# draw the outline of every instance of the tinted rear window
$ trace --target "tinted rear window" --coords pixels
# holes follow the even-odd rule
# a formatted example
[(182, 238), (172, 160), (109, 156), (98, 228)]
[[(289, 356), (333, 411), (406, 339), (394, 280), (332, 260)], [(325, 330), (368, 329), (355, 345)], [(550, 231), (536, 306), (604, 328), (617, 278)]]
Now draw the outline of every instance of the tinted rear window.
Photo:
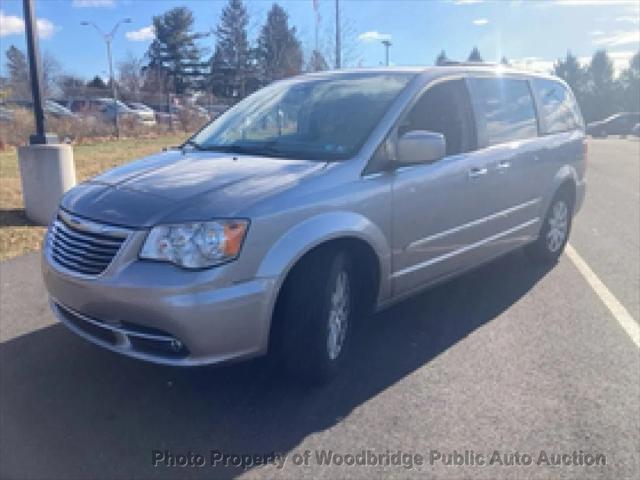
[(478, 123), (478, 136), (482, 146), (486, 146), (536, 137), (538, 133), (534, 104), (528, 84), (526, 80), (502, 78), (478, 78), (470, 80), (474, 106)]
[(544, 79), (533, 79), (533, 87), (540, 103), (540, 114), (542, 118), (542, 123), (543, 133), (550, 134), (573, 130), (583, 127), (583, 121), (577, 104), (571, 92), (562, 84), (556, 81)]

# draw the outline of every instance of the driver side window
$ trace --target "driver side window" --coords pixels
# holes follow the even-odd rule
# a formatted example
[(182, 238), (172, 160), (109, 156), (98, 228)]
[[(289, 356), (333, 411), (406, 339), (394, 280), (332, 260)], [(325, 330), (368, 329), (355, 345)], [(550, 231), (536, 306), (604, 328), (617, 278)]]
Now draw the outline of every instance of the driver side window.
[(420, 98), (414, 106), (403, 124), (399, 128), (398, 135), (401, 136), (411, 131), (422, 130), (440, 133), (446, 138), (446, 155), (450, 156), (470, 151), (475, 149), (475, 131), (468, 93), (464, 80), (458, 79), (442, 82), (430, 87)]

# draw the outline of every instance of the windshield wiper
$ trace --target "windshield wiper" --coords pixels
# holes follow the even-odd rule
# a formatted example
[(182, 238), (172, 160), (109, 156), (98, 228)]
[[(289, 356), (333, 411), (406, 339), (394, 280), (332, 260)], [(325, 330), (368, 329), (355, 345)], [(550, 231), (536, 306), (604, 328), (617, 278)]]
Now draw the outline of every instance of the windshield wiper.
[(190, 146), (197, 150), (204, 150), (204, 148), (198, 143), (191, 139), (190, 139), (186, 141), (179, 147), (183, 152), (185, 147)]
[(228, 153), (251, 155), (276, 156), (283, 156), (285, 153), (268, 144), (252, 146), (236, 145), (232, 144), (230, 145), (213, 145), (205, 146), (199, 145), (201, 150)]

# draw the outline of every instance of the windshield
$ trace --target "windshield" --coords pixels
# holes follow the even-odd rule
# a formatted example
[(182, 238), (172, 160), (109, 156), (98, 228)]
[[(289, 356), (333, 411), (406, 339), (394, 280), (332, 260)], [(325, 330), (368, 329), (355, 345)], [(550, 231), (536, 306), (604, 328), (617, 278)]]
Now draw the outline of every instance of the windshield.
[(372, 74), (352, 76), (309, 78), (279, 82), (260, 90), (225, 113), (195, 136), (188, 144), (200, 149), (313, 160), (341, 160), (349, 158), (357, 153), (393, 101), (412, 78), (414, 74), (404, 73)]

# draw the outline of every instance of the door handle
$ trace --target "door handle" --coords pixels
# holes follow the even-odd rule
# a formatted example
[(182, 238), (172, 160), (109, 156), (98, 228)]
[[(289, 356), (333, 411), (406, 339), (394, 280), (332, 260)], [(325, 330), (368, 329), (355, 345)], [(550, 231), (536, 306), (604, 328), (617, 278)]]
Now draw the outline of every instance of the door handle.
[(470, 169), (468, 172), (468, 176), (470, 179), (474, 179), (482, 176), (487, 174), (489, 169), (485, 168), (478, 168), (477, 167)]
[(507, 169), (511, 167), (511, 162), (507, 161), (500, 161), (497, 165), (496, 167), (498, 171), (503, 172)]

